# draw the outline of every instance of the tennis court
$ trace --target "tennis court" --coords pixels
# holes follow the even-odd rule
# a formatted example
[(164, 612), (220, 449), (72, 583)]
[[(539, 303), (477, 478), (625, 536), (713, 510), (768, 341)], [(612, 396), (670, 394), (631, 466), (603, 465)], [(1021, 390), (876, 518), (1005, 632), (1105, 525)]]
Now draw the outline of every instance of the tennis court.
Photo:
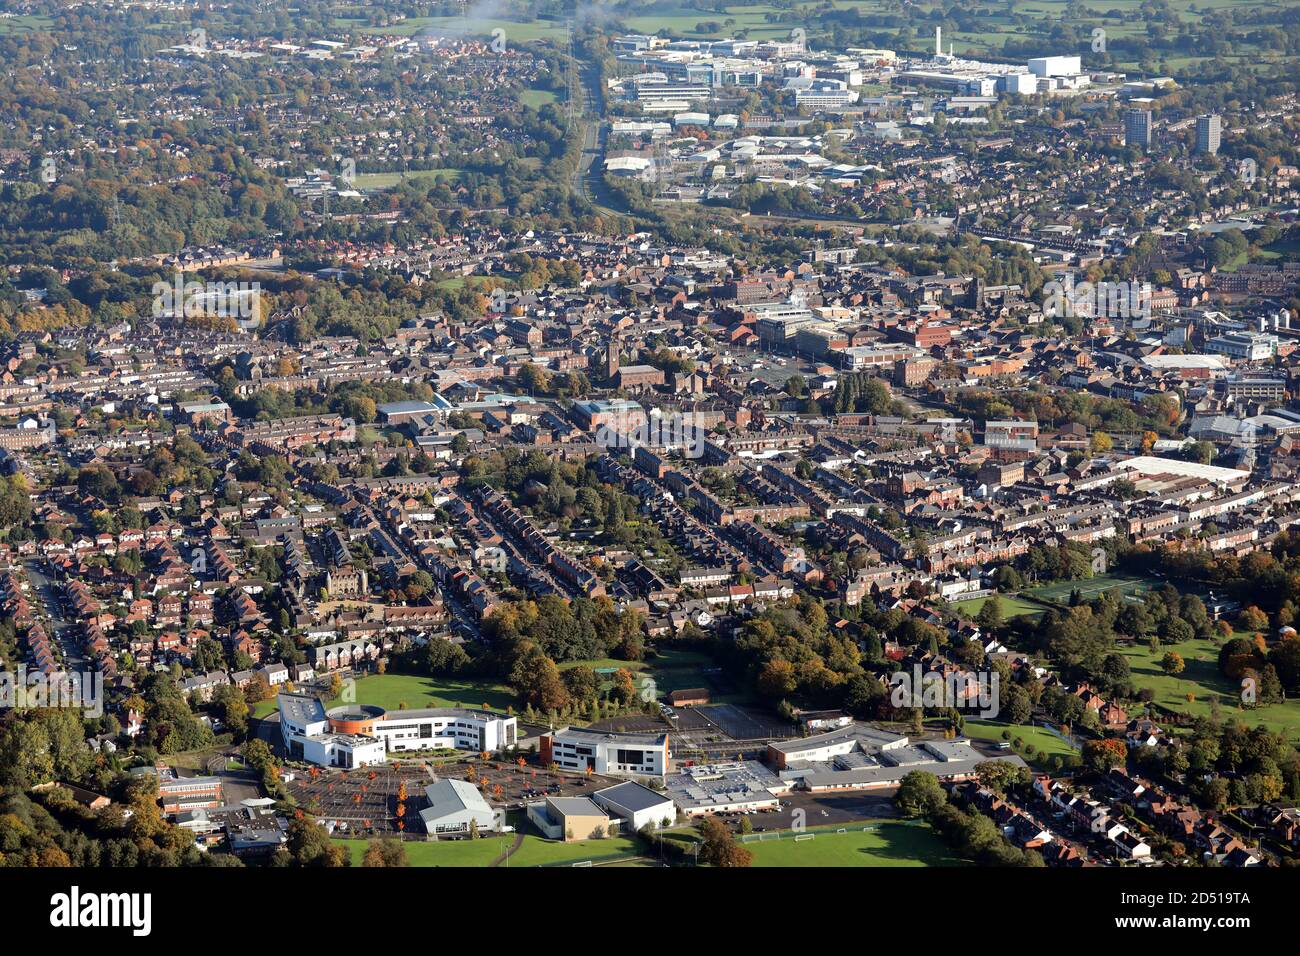
[(1091, 600), (1109, 591), (1116, 591), (1125, 596), (1135, 595), (1154, 589), (1159, 583), (1146, 578), (1127, 576), (1100, 576), (1088, 579), (1057, 582), (1032, 589), (1024, 593), (1029, 597), (1058, 604), (1068, 604), (1072, 594), (1077, 591), (1082, 599)]

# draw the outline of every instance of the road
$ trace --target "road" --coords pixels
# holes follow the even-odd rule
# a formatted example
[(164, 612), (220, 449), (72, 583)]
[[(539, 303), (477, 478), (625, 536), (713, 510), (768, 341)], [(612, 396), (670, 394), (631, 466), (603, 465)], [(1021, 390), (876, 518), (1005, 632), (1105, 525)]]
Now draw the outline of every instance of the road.
[(571, 179), (571, 188), (600, 211), (621, 215), (629, 214), (615, 195), (605, 184), (603, 173), (603, 162), (608, 136), (608, 128), (603, 116), (602, 99), (599, 94), (600, 72), (598, 64), (576, 58), (581, 99), (580, 112), (575, 116), (582, 127), (583, 139), (580, 157)]
[(43, 568), (41, 562), (33, 560), (25, 564), (28, 579), (35, 594), (40, 598), (50, 622), (50, 637), (62, 657), (64, 666), (67, 670), (84, 670), (88, 668), (89, 662), (83, 651), (81, 639), (76, 623), (64, 614), (64, 601), (58, 585)]

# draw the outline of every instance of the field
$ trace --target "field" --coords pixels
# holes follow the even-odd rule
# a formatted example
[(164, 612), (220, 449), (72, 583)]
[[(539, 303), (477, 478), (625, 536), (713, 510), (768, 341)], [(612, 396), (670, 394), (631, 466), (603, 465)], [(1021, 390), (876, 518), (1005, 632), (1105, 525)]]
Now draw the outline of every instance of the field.
[[(408, 709), (461, 706), (478, 709), (485, 705), (492, 709), (503, 710), (516, 704), (514, 694), (504, 685), (479, 680), (444, 677), (434, 678), (411, 675), (386, 674), (364, 676), (356, 681), (356, 703), (374, 705), (396, 711), (404, 703)], [(277, 709), (275, 697), (254, 705), (252, 715), (261, 719)], [(328, 707), (338, 706), (342, 701), (336, 700), (329, 703)]]
[[(1013, 595), (1000, 595), (1000, 599), (1004, 617), (1008, 619), (1021, 616), (1039, 617), (1048, 609), (1043, 604)], [(979, 613), (988, 598), (975, 598), (977, 599), (956, 602), (951, 605), (953, 609), (966, 617), (973, 618)]]
[(534, 109), (539, 109), (548, 104), (557, 102), (559, 97), (555, 92), (547, 90), (541, 90), (529, 89), (522, 92), (520, 96), (520, 100), (523, 105), (530, 107)]
[(391, 26), (367, 28), (361, 32), (374, 35), (412, 36), (421, 35), (455, 37), (465, 36), (485, 39), (493, 36), (493, 30), (501, 30), (506, 43), (542, 40), (562, 40), (567, 36), (565, 24), (554, 21), (542, 21), (524, 22), (492, 18), (435, 17), (412, 17)]
[[(503, 837), (475, 840), (424, 842), (408, 841), (404, 844), (409, 865), (415, 867), (486, 867), (511, 845), (512, 837), (508, 834)], [(349, 849), (353, 866), (360, 866), (368, 845), (366, 840), (345, 839), (336, 841)]]
[[(525, 836), (521, 847), (500, 865), (505, 867), (569, 866), (581, 862), (603, 863), (609, 861), (628, 862), (640, 854), (641, 848), (637, 840), (627, 837), (620, 837), (564, 843), (551, 841), (530, 834)], [(514, 840), (513, 833), (498, 837), (488, 837), (478, 840), (424, 842), (408, 841), (405, 846), (409, 864), (414, 867), (486, 867), (511, 846)], [(367, 847), (366, 840), (338, 840), (348, 848), (354, 865), (360, 865)]]
[(1029, 597), (1059, 604), (1067, 604), (1073, 592), (1077, 591), (1083, 600), (1091, 600), (1108, 591), (1118, 590), (1124, 595), (1137, 594), (1157, 587), (1158, 583), (1146, 578), (1128, 576), (1108, 575), (1073, 581), (1063, 581), (1031, 589), (1025, 592)]
[(1074, 747), (1045, 728), (1026, 725), (1010, 725), (982, 719), (967, 719), (964, 723), (964, 733), (972, 739), (1001, 742), (1003, 732), (1009, 730), (1013, 739), (1019, 736), (1026, 744), (1034, 747), (1039, 755), (1027, 762), (1037, 767), (1045, 765), (1044, 754), (1048, 757), (1055, 755), (1065, 756), (1070, 755), (1077, 756), (1078, 752)]
[(47, 30), (53, 25), (53, 21), (47, 17), (35, 15), (17, 15), (0, 17), (0, 36), (24, 34)]
[[(1091, 50), (1095, 29), (1103, 30), (1118, 69), (1135, 69), (1142, 51), (1123, 46), (1146, 37), (1147, 22), (1141, 12), (1142, 0), (1111, 0), (1084, 8), (1064, 0), (1023, 0), (1012, 5), (980, 8), (967, 30), (943, 31), (945, 49), (950, 43), (955, 54), (1024, 60), (1025, 53), (1007, 51), (1005, 44), (1040, 43), (1042, 48), (1031, 55), (1081, 53), (1085, 66), (1098, 66), (1101, 57)], [(820, 36), (829, 33), (833, 21), (808, 8), (779, 9), (767, 3), (730, 4), (721, 12), (668, 1), (660, 6), (645, 6), (637, 15), (622, 17), (621, 24), (632, 32), (655, 33), (663, 29), (676, 36), (694, 39), (714, 39), (741, 34), (750, 39), (787, 38), (796, 29), (805, 30), (815, 48)], [(1246, 25), (1233, 32), (1234, 51), (1214, 50), (1209, 43), (1196, 43), (1185, 49), (1151, 50), (1148, 68), (1157, 75), (1180, 71), (1222, 56), (1229, 63), (1251, 66), (1284, 63), (1289, 57), (1245, 41)], [(1243, 6), (1262, 11), (1276, 10), (1284, 4), (1251, 0), (1170, 0), (1168, 6), (1187, 26), (1193, 38), (1202, 31), (1204, 18), (1219, 10)], [(930, 0), (922, 0), (908, 8), (914, 28), (908, 48), (930, 50), (933, 44), (930, 14), (949, 9)], [(888, 0), (834, 0), (829, 4), (837, 11), (856, 10), (861, 18), (896, 16), (899, 8)], [(865, 33), (867, 44), (897, 48), (898, 28), (883, 26)], [(1062, 25), (1072, 27), (1083, 40), (1078, 49), (1063, 49), (1051, 34)]]
[(501, 865), (511, 867), (528, 867), (558, 865), (571, 865), (577, 862), (598, 862), (631, 858), (640, 854), (642, 849), (638, 841), (630, 837), (615, 837), (566, 843), (552, 841), (530, 834), (525, 836), (522, 846)]
[[(691, 650), (667, 648), (649, 656), (643, 662), (608, 659), (563, 662), (558, 666), (562, 671), (581, 665), (600, 670), (623, 668), (631, 672), (639, 692), (647, 689), (643, 682), (647, 679), (653, 681), (653, 689), (657, 698), (663, 699), (673, 690), (704, 687), (710, 689), (713, 702), (730, 703), (748, 703), (747, 695), (731, 693), (731, 685), (723, 679), (722, 674), (713, 673), (717, 667), (707, 655)], [(611, 682), (611, 674), (601, 674), (607, 688)]]
[(961, 866), (968, 865), (954, 854), (926, 824), (913, 824), (896, 821), (878, 821), (852, 825), (841, 832), (826, 828), (808, 830), (814, 838), (796, 841), (792, 833), (784, 831), (779, 840), (751, 838), (743, 844), (753, 854), (752, 867), (858, 867), (862, 866), (895, 867)]
[[(485, 706), (502, 711), (515, 704), (514, 694), (503, 685), (474, 680), (445, 677), (434, 678), (411, 675), (389, 675), (367, 675), (356, 681), (356, 703), (375, 705), (390, 710), (399, 710), (404, 703), (409, 710), (427, 707), (459, 707), (479, 708)], [(329, 706), (338, 706), (343, 701), (332, 701)]]
[[(1154, 655), (1148, 645), (1143, 643), (1121, 648), (1121, 653), (1128, 659), (1135, 687), (1154, 691), (1154, 703), (1171, 711), (1188, 713), (1197, 716), (1208, 716), (1211, 710), (1210, 701), (1218, 699), (1223, 718), (1237, 718), (1252, 727), (1262, 724), (1272, 730), (1284, 733), (1294, 742), (1300, 741), (1300, 702), (1290, 701), (1252, 709), (1242, 709), (1240, 703), (1240, 689), (1220, 673), (1218, 667), (1218, 647), (1206, 640), (1194, 640), (1176, 644), (1166, 644)], [(1159, 661), (1169, 650), (1180, 654), (1185, 662), (1185, 670), (1179, 676), (1169, 676), (1159, 667)], [(1188, 693), (1196, 695), (1191, 702), (1187, 698)]]
[(374, 173), (359, 173), (356, 177), (355, 185), (358, 190), (374, 190), (390, 188), (405, 180), (419, 180), (443, 178), (451, 184), (461, 177), (463, 171), (449, 167), (448, 169), (408, 170), (404, 173), (398, 172)]

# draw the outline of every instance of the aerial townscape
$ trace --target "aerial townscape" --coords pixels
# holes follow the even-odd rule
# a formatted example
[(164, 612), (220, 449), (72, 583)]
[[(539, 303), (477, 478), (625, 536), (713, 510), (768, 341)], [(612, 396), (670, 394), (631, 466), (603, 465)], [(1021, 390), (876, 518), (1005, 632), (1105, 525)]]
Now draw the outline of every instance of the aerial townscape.
[[(1300, 11), (1294, 0), (312, 0), (0, 0), (0, 866), (102, 872), (116, 868), (423, 868), (927, 868), (1037, 870), (1040, 889), (1086, 869), (1159, 892), (1175, 874), (1278, 871), (1300, 865)], [(73, 885), (65, 925), (93, 925)], [(323, 894), (308, 904), (321, 922), (344, 918)]]

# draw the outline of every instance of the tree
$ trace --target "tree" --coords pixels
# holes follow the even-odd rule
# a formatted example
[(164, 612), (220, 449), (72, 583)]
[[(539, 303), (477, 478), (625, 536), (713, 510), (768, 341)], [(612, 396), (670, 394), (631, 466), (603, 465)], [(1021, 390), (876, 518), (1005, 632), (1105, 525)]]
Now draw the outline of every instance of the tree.
[(1028, 767), (1005, 760), (989, 760), (978, 763), (975, 767), (975, 771), (981, 783), (999, 793), (1004, 793), (1012, 787), (1027, 783), (1030, 778), (1030, 772)]
[(697, 826), (701, 844), (697, 859), (703, 864), (716, 867), (748, 867), (752, 860), (752, 852), (738, 845), (730, 831), (724, 823), (715, 817), (705, 817)]
[(1127, 749), (1123, 741), (1115, 738), (1107, 738), (1099, 740), (1091, 740), (1086, 742), (1083, 747), (1082, 756), (1085, 765), (1097, 772), (1106, 772), (1112, 769), (1124, 766), (1127, 758)]
[(1000, 628), (1004, 619), (1004, 614), (999, 593), (994, 593), (986, 599), (977, 616), (976, 621), (982, 630), (993, 632)]
[(1176, 676), (1182, 673), (1185, 668), (1185, 662), (1182, 656), (1176, 652), (1170, 651), (1164, 655), (1160, 663), (1161, 668), (1168, 676)]
[(405, 867), (409, 865), (403, 843), (399, 840), (393, 839), (370, 840), (361, 865), (368, 867), (375, 867), (386, 868)]
[(915, 818), (928, 816), (947, 802), (947, 797), (934, 773), (918, 770), (907, 773), (903, 778), (895, 797), (895, 803), (904, 816)]
[(1268, 629), (1269, 623), (1267, 615), (1257, 606), (1249, 605), (1241, 611), (1238, 617), (1238, 623), (1242, 631), (1255, 632), (1263, 632)]
[(1032, 714), (1032, 701), (1027, 691), (1019, 685), (1013, 684), (1005, 691), (1005, 704), (1004, 715), (1010, 724), (1024, 724)]
[(287, 863), (301, 867), (347, 867), (350, 862), (346, 849), (331, 840), (328, 831), (300, 810), (288, 826), (286, 845), (281, 852), (287, 854)]
[(534, 645), (531, 651), (517, 662), (511, 672), (510, 682), (523, 701), (543, 711), (560, 710), (569, 704), (569, 695), (562, 680), (557, 665), (538, 648)]

